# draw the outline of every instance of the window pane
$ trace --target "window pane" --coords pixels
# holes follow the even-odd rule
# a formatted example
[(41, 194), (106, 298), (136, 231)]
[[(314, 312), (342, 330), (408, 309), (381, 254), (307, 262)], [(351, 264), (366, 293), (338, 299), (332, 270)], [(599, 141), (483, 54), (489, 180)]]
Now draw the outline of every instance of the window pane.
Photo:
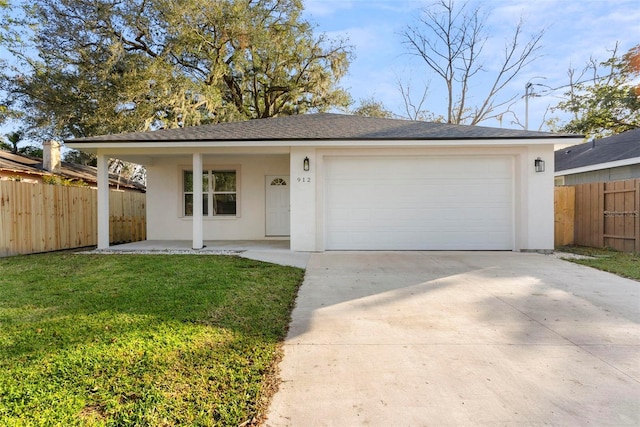
[[(184, 176), (183, 181), (184, 182), (183, 189), (184, 192), (193, 192), (193, 171), (183, 171)], [(209, 179), (208, 171), (204, 171), (202, 177), (202, 184), (204, 192), (208, 191), (209, 187), (208, 185)]]
[(214, 215), (236, 215), (236, 198), (235, 194), (216, 194), (213, 199), (214, 207)]
[(205, 192), (209, 191), (209, 188), (208, 184), (209, 180), (209, 176), (208, 171), (203, 171), (202, 184), (203, 188), (203, 192)]
[(192, 192), (193, 190), (193, 175), (192, 171), (184, 171), (183, 174), (183, 191), (188, 192)]
[[(193, 216), (193, 194), (184, 194), (184, 216)], [(206, 216), (208, 215), (208, 195), (203, 193), (203, 215)]]
[(235, 171), (223, 172), (213, 171), (215, 184), (214, 192), (236, 192), (236, 175)]
[(184, 215), (187, 216), (193, 216), (193, 194), (185, 194), (184, 197)]

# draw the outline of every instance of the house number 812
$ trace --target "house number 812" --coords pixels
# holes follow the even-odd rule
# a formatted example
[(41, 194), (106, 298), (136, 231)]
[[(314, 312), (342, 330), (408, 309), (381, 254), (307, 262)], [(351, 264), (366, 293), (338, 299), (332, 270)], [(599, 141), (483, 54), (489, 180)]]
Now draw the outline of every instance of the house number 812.
[(309, 183), (311, 182), (311, 178), (309, 177), (298, 177), (297, 180), (298, 182), (305, 183)]

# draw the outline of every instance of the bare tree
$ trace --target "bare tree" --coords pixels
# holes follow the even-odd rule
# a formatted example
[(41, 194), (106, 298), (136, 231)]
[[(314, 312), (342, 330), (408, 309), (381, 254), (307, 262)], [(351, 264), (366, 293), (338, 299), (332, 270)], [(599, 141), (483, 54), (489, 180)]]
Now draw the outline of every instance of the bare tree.
[(426, 101), (428, 93), (428, 86), (426, 83), (418, 102), (415, 102), (411, 97), (411, 88), (412, 84), (411, 77), (405, 84), (396, 74), (396, 81), (399, 92), (400, 91), (404, 104), (403, 113), (402, 117), (411, 120), (421, 120), (426, 112), (424, 109), (424, 104)]
[(446, 121), (450, 123), (474, 125), (500, 114), (502, 109), (519, 96), (515, 95), (505, 99), (498, 97), (504, 88), (528, 65), (537, 58), (544, 30), (539, 31), (523, 42), (523, 19), (519, 20), (510, 39), (506, 41), (499, 63), (488, 84), (482, 84), (486, 89), (477, 105), (470, 105), (470, 90), (472, 83), (482, 75), (486, 79), (489, 75), (484, 63), (485, 57), (483, 50), (488, 39), (485, 25), (488, 14), (478, 7), (472, 9), (466, 1), (459, 8), (453, 0), (441, 0), (423, 9), (415, 25), (407, 25), (400, 34), (410, 54), (418, 56), (425, 64), (446, 87), (447, 93), (447, 108)]
[[(495, 117), (499, 122), (501, 128), (504, 121), (510, 118), (509, 123), (525, 130), (529, 130), (529, 125), (526, 120), (524, 124), (513, 109), (514, 105), (520, 100), (515, 100), (505, 109), (503, 113), (496, 114)], [(558, 120), (554, 118), (548, 118), (547, 116), (551, 111), (551, 107), (547, 106), (536, 130), (541, 131), (546, 127), (552, 131), (556, 131), (558, 127), (555, 123)], [(528, 96), (539, 96), (534, 94)]]

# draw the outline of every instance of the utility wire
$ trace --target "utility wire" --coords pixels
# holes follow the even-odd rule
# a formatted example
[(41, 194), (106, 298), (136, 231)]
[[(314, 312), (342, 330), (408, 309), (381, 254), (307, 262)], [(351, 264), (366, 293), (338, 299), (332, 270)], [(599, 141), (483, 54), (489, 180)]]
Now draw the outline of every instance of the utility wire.
[(542, 86), (548, 88), (537, 93), (536, 96), (544, 96), (561, 89), (564, 89), (581, 84), (593, 82), (594, 84), (602, 80), (609, 79), (609, 78), (622, 75), (622, 73), (612, 73), (607, 75), (599, 77), (584, 80), (576, 82), (570, 83), (553, 88), (546, 85), (538, 84), (533, 84), (536, 86)]

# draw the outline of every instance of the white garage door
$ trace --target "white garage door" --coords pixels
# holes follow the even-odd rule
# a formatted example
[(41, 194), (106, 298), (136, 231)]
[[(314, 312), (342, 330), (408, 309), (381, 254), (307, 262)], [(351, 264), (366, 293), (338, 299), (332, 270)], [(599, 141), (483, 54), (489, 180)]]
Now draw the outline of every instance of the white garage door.
[(330, 157), (325, 159), (325, 238), (325, 248), (331, 250), (509, 250), (513, 248), (513, 162), (511, 157), (477, 157)]

